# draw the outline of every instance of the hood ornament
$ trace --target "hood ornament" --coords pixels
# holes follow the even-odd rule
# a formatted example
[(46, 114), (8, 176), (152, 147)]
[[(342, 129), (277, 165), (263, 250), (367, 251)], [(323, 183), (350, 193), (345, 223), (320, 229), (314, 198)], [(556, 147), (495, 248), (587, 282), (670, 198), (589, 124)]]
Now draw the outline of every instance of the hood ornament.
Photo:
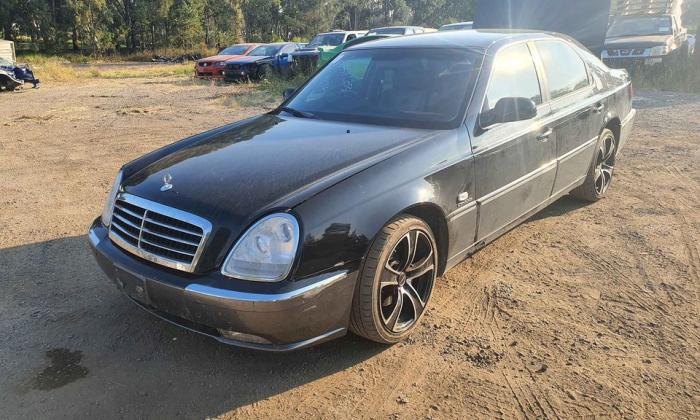
[(169, 174), (164, 175), (163, 178), (163, 184), (160, 189), (160, 191), (164, 192), (169, 190), (173, 188), (173, 185), (171, 184), (172, 178), (171, 174), (167, 173)]

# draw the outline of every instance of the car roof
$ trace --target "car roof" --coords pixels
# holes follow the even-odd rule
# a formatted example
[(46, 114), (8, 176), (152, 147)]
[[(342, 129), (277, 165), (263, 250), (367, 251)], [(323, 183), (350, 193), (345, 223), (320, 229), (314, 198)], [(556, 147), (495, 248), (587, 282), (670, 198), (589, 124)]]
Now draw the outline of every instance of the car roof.
[(365, 33), (369, 31), (364, 30), (353, 31), (347, 30), (334, 30), (332, 31), (331, 31), (319, 33), (316, 35), (336, 34), (348, 34)]
[(391, 48), (417, 48), (421, 47), (454, 48), (473, 48), (485, 50), (491, 46), (499, 42), (503, 42), (544, 38), (561, 39), (560, 35), (548, 32), (534, 31), (510, 30), (468, 30), (464, 31), (457, 31), (435, 32), (415, 35), (408, 37), (392, 37), (375, 41), (370, 44), (362, 44), (350, 49)]
[(472, 25), (475, 23), (472, 21), (465, 21), (461, 22), (458, 22), (446, 24), (441, 26), (442, 27), (460, 26), (467, 25)]
[(402, 28), (422, 28), (419, 26), (401, 25), (397, 25), (399, 26), (392, 26), (376, 27), (371, 29), (370, 31), (375, 30), (383, 29)]

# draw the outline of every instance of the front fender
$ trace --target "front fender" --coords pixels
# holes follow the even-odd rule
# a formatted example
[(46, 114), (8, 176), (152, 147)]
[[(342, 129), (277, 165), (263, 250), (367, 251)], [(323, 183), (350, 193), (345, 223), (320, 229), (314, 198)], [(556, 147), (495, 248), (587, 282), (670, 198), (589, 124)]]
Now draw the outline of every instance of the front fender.
[(397, 215), (418, 206), (431, 208), (433, 214), (438, 214), (445, 221), (448, 215), (457, 209), (457, 197), (461, 192), (473, 189), (471, 154), (465, 144), (466, 134), (459, 130), (453, 130), (428, 142), (422, 143), (413, 148), (376, 165), (326, 190), (295, 208), (304, 226), (304, 235), (299, 265), (295, 276), (301, 278), (362, 259), (377, 234), (385, 224)]

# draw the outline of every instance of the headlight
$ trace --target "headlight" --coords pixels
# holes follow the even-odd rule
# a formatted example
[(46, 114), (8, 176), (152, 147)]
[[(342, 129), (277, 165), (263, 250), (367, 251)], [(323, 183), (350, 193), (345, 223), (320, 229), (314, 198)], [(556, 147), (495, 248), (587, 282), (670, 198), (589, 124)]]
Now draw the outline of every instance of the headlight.
[(668, 46), (656, 46), (658, 47), (653, 47), (651, 50), (651, 55), (654, 56), (667, 55), (669, 51), (669, 50)]
[(299, 242), (299, 227), (296, 218), (289, 214), (283, 213), (277, 213), (265, 217), (252, 226), (237, 242), (224, 262), (221, 273), (227, 276), (245, 280), (268, 282), (282, 281), (290, 272), (294, 261)]
[(112, 186), (110, 191), (102, 213), (101, 218), (102, 224), (107, 228), (110, 224), (111, 220), (114, 206), (117, 194), (119, 190), (122, 180), (123, 176), (123, 172), (120, 170), (115, 179)]
[(226, 64), (226, 62), (225, 62), (221, 61), (223, 62), (217, 62), (213, 64), (216, 66), (225, 66)]

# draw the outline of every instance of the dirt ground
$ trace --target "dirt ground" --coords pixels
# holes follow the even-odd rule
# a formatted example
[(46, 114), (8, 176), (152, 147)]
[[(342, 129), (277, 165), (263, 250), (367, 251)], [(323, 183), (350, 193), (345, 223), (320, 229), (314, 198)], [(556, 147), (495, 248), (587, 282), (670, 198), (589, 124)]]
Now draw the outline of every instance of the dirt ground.
[(120, 164), (171, 141), (265, 110), (232, 107), (226, 98), (241, 87), (219, 87), (173, 78), (169, 79), (95, 80), (0, 95), (0, 418), (319, 418), (569, 418), (573, 417), (700, 418), (700, 210), (700, 96), (639, 92), (636, 104), (640, 111), (634, 134), (618, 163), (615, 182), (606, 200), (587, 206), (566, 197), (440, 278), (430, 310), (416, 334), (408, 342), (388, 348), (351, 336), (317, 347), (289, 354), (269, 354), (231, 348), (169, 325), (136, 308), (102, 275), (87, 246), (86, 229), (100, 211), (113, 178)]

